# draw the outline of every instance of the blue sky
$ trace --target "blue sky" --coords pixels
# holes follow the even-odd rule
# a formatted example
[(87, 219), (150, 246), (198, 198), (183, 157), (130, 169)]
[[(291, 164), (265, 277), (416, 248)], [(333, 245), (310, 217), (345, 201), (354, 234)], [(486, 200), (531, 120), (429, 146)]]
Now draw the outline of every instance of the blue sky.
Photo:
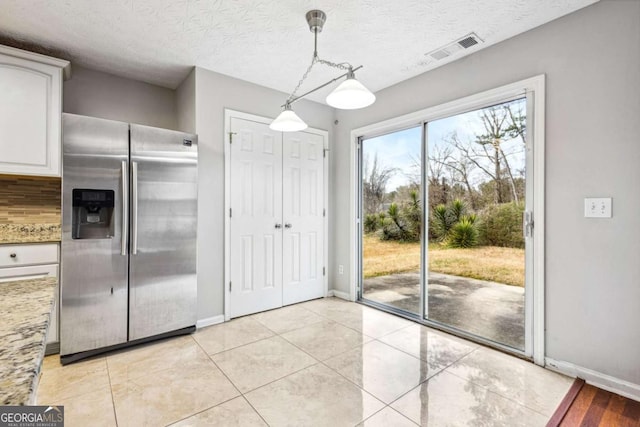
[[(365, 160), (373, 161), (374, 155), (378, 153), (378, 162), (385, 166), (392, 167), (398, 170), (388, 183), (387, 191), (391, 191), (409, 182), (409, 176), (417, 172), (414, 159), (420, 159), (421, 147), (421, 126), (412, 128), (388, 134), (365, 140), (363, 144), (364, 149), (363, 153)], [(472, 142), (475, 138), (475, 134), (480, 134), (485, 131), (477, 110), (433, 121), (428, 123), (428, 150), (435, 150), (439, 147), (445, 147), (449, 145), (447, 139), (452, 131), (456, 131), (460, 140)], [(514, 174), (519, 170), (524, 170), (524, 155), (523, 144), (519, 138), (501, 143)], [(476, 170), (472, 175), (472, 181), (475, 185), (489, 178), (482, 171)], [(513, 101), (516, 112), (519, 106), (524, 110), (525, 99)]]

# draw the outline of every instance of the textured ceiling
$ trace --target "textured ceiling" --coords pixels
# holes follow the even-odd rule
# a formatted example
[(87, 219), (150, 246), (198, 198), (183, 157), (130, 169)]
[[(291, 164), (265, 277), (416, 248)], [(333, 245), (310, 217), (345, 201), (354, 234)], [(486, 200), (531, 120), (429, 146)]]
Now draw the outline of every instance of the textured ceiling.
[[(593, 3), (598, 0), (245, 0), (0, 0), (0, 35), (60, 52), (76, 64), (126, 77), (173, 88), (181, 82), (194, 65), (289, 93), (303, 74), (311, 58), (314, 40), (303, 17), (308, 10), (318, 8), (327, 12), (327, 22), (319, 38), (319, 53), (322, 58), (337, 62), (348, 61), (355, 65), (364, 65), (364, 69), (357, 73), (359, 79), (374, 92), (446, 63), (450, 59), (428, 64), (424, 54), (452, 42), (473, 31), (486, 43), (463, 52), (466, 54), (508, 38)], [(309, 89), (336, 76), (340, 72), (317, 65), (302, 90)], [(323, 101), (326, 90), (312, 98)]]

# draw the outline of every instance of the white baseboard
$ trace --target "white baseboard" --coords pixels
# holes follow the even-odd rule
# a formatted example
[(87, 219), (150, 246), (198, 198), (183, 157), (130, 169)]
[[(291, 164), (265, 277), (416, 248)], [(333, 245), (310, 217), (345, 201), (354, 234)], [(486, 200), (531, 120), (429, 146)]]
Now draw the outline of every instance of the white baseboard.
[(225, 319), (224, 315), (217, 315), (219, 316), (215, 316), (203, 319), (198, 320), (196, 324), (196, 328), (199, 329), (204, 327), (222, 323), (226, 320)]
[(344, 292), (335, 290), (329, 290), (327, 294), (327, 296), (331, 296), (339, 298), (345, 300), (350, 301), (350, 298), (349, 293)]
[(589, 384), (634, 400), (640, 401), (640, 385), (636, 384), (573, 364), (568, 362), (555, 360), (547, 357), (545, 360), (546, 367), (551, 370), (573, 377), (577, 377), (583, 379)]

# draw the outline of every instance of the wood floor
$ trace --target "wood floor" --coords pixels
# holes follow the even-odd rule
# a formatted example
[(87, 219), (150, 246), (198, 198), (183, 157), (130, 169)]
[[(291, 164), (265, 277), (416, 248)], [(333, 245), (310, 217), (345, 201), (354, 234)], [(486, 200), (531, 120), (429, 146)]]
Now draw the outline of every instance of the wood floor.
[(600, 426), (607, 427), (640, 427), (640, 402), (635, 401), (601, 389), (585, 383), (582, 379), (577, 379), (574, 383), (549, 422), (546, 427)]

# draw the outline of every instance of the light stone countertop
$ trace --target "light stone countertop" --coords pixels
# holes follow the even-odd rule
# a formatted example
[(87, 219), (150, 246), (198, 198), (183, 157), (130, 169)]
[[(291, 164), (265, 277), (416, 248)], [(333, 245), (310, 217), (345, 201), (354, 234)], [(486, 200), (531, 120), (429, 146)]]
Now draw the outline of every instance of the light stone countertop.
[(61, 241), (61, 225), (57, 223), (31, 224), (14, 224), (0, 223), (0, 244), (19, 243), (55, 242)]
[(26, 405), (34, 402), (36, 387), (44, 355), (47, 333), (50, 321), (50, 316), (53, 305), (57, 279), (48, 277), (39, 279), (9, 281), (0, 283), (0, 405)]

